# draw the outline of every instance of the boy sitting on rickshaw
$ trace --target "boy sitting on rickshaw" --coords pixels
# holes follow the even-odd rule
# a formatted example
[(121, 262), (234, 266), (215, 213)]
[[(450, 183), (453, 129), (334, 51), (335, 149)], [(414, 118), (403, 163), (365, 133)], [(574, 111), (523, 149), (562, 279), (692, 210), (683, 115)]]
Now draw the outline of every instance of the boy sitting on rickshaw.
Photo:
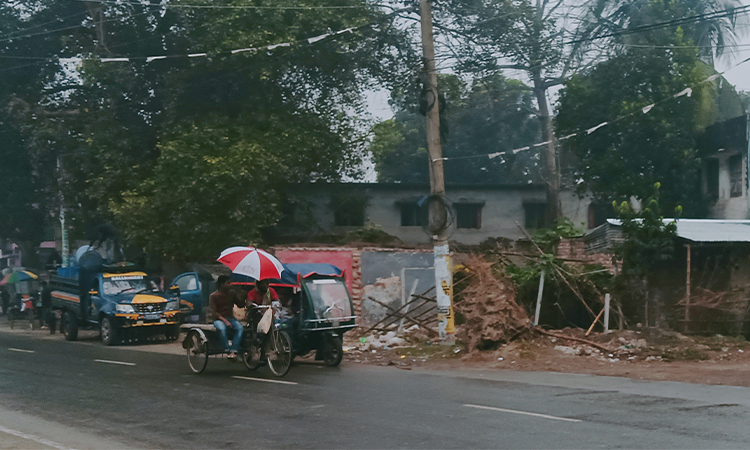
[(263, 305), (271, 305), (273, 301), (278, 301), (279, 297), (276, 291), (270, 287), (270, 280), (265, 279), (255, 282), (254, 288), (248, 292), (246, 304), (247, 307)]
[(248, 323), (257, 324), (260, 318), (261, 312), (251, 310), (256, 306), (272, 306), (277, 314), (277, 318), (284, 322), (292, 321), (296, 316), (298, 309), (294, 305), (294, 296), (284, 291), (282, 296), (275, 289), (270, 287), (270, 280), (266, 279), (257, 281), (253, 289), (248, 292), (246, 302)]
[[(212, 321), (218, 332), (221, 340), (224, 345), (225, 350), (229, 352), (228, 359), (233, 361), (236, 360), (244, 329), (242, 325), (233, 315), (233, 307), (236, 305), (241, 308), (245, 306), (237, 293), (230, 288), (230, 276), (223, 275), (218, 277), (217, 282), (217, 290), (210, 295), (209, 300), (208, 318)], [(230, 326), (234, 331), (231, 348), (228, 341), (227, 330)]]

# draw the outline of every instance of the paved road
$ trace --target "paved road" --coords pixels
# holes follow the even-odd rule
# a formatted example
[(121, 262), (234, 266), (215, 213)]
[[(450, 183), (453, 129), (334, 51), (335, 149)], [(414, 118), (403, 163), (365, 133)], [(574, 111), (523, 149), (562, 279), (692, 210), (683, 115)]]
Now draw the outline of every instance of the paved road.
[(311, 364), (295, 364), (282, 385), (264, 369), (250, 373), (241, 365), (213, 359), (204, 375), (191, 375), (182, 356), (139, 351), (128, 348), (106, 348), (95, 342), (71, 342), (0, 332), (0, 448), (27, 447), (52, 448), (113, 448), (118, 447), (211, 448), (271, 447), (276, 448), (619, 448), (750, 448), (750, 389), (660, 382), (641, 382), (616, 378), (502, 371), (406, 371), (391, 367), (375, 367), (344, 363), (340, 368), (326, 368)]

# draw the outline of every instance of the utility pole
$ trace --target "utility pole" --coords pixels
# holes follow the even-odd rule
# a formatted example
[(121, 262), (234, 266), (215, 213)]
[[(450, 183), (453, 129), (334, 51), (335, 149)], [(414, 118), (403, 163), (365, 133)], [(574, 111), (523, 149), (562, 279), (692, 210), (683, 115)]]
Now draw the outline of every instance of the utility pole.
[(62, 167), (59, 155), (57, 159), (58, 177), (58, 188), (60, 195), (60, 212), (59, 219), (61, 227), (61, 260), (62, 258), (61, 268), (69, 267), (70, 263), (70, 255), (68, 229), (66, 225), (65, 214), (64, 195), (62, 192)]
[(452, 341), (455, 334), (452, 305), (453, 290), (452, 285), (452, 274), (447, 229), (448, 205), (443, 200), (445, 196), (445, 189), (440, 130), (438, 83), (435, 61), (431, 4), (429, 0), (420, 0), (421, 31), (423, 48), (425, 96), (422, 100), (426, 103), (426, 124), (430, 170), (431, 195), (429, 205), (429, 227), (434, 247), (434, 261), (438, 316), (439, 336), (442, 341)]

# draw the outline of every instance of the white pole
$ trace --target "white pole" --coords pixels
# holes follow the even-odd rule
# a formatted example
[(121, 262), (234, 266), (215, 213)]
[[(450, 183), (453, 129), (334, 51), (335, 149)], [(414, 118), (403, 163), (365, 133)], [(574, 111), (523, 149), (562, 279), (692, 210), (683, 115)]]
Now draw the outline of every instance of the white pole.
[(60, 213), (59, 218), (61, 229), (61, 255), (62, 261), (61, 266), (64, 268), (69, 266), (70, 262), (70, 255), (68, 231), (66, 226), (65, 213), (65, 203), (61, 185), (62, 175), (62, 167), (59, 155), (56, 162), (57, 163), (58, 175), (58, 187), (60, 194)]
[[(418, 285), (419, 281), (418, 277), (414, 281), (407, 301), (411, 301), (414, 295)], [(402, 318), (400, 322), (397, 334), (401, 335), (404, 326), (405, 318)], [(408, 305), (404, 308), (403, 312), (404, 316), (408, 313), (410, 305)]]
[(544, 286), (545, 276), (545, 269), (542, 269), (540, 277), (536, 307), (534, 325), (538, 325), (539, 323), (541, 305)]
[(608, 333), (609, 329), (609, 324), (610, 302), (610, 294), (608, 293), (606, 294), (605, 295), (605, 299), (604, 326), (604, 333)]

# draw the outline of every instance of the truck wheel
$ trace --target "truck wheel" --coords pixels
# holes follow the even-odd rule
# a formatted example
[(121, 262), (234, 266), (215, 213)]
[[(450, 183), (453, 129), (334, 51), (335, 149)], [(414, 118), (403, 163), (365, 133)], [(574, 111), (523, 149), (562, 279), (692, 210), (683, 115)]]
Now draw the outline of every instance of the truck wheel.
[(77, 318), (71, 311), (67, 311), (63, 313), (61, 320), (61, 330), (64, 336), (67, 341), (73, 341), (77, 340), (78, 334), (78, 329)]
[(101, 331), (101, 335), (102, 343), (107, 346), (115, 345), (118, 341), (117, 336), (117, 330), (109, 317), (104, 317), (101, 321), (100, 327)]

